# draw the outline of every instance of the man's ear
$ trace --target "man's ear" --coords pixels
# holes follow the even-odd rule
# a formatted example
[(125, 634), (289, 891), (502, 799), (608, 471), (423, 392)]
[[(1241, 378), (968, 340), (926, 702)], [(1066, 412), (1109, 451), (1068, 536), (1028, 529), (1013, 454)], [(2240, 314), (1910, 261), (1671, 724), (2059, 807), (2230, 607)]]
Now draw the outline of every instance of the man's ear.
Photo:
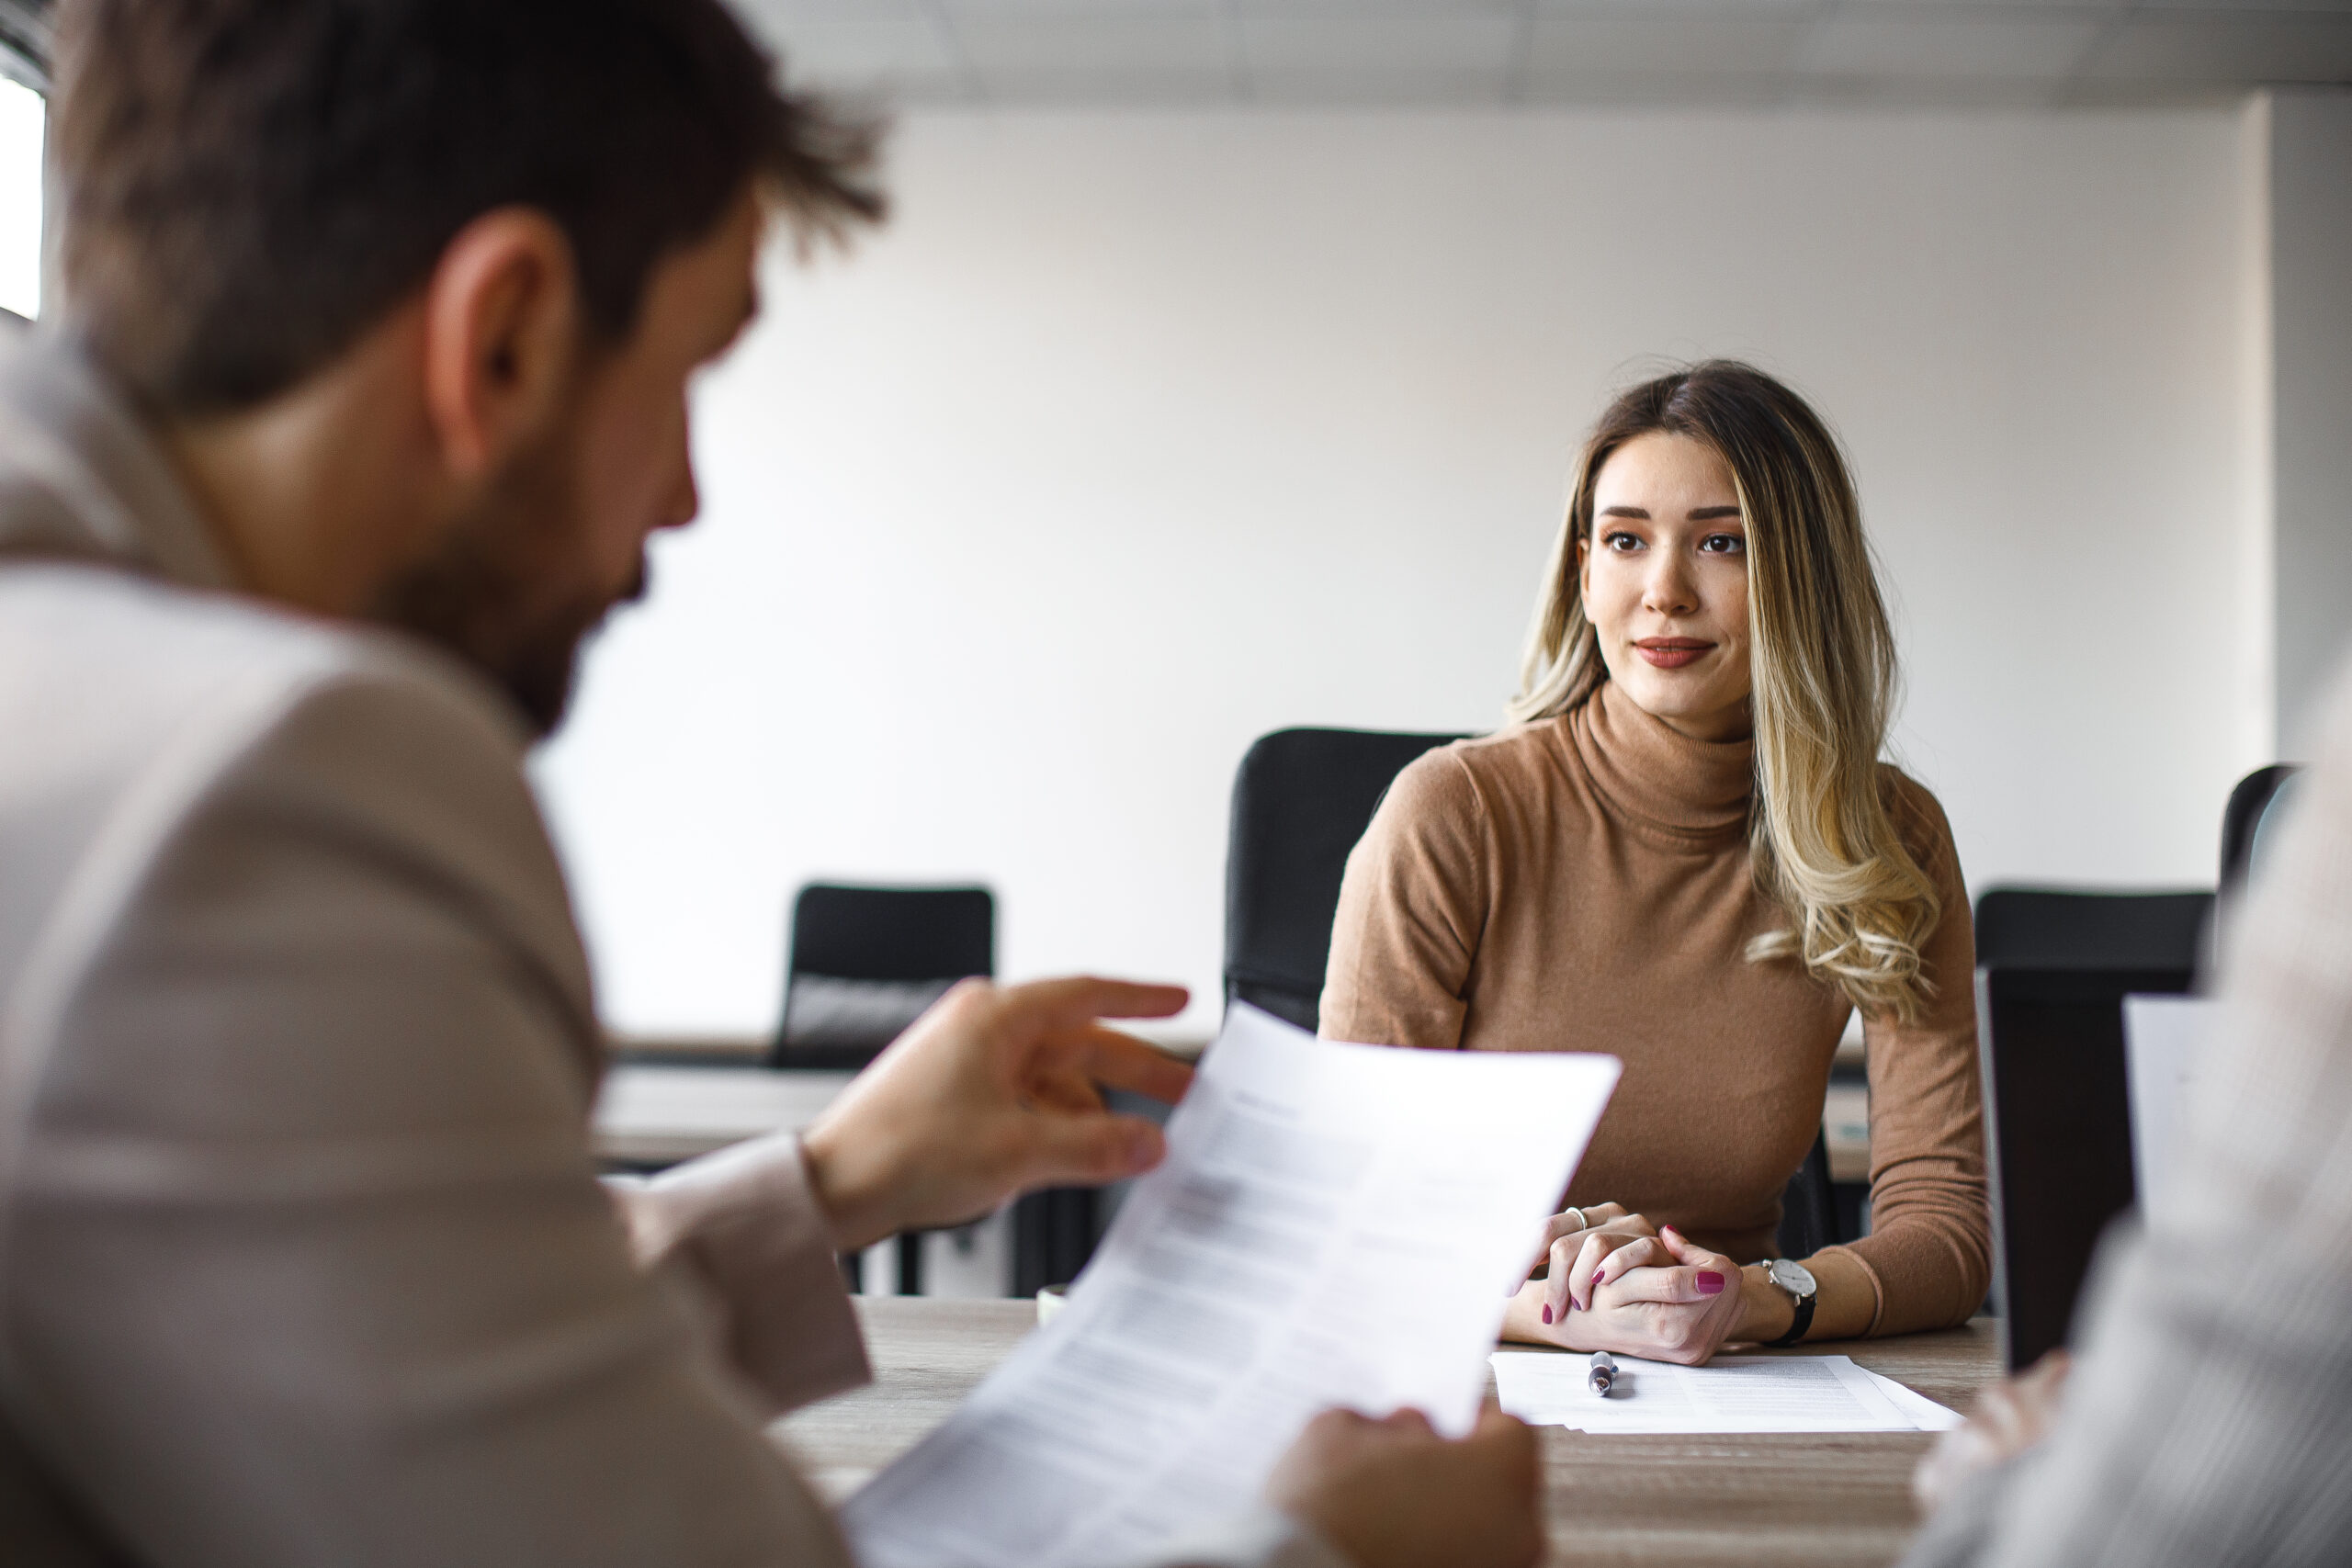
[(447, 245), (426, 286), (424, 302), (422, 382), (429, 422), (451, 473), (470, 479), (494, 468), (558, 415), (576, 364), (581, 344), (582, 310), (572, 249), (560, 228), (544, 213), (526, 208), (504, 208), (481, 215), (464, 227)]

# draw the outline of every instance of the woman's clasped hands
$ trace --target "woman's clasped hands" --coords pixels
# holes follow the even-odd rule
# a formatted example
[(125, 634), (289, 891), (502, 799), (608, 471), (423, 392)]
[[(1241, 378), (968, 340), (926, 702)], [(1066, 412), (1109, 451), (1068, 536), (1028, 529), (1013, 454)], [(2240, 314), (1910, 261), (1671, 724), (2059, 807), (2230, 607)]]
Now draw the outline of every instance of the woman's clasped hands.
[(1584, 1351), (1602, 1350), (1684, 1364), (1702, 1364), (1740, 1330), (1747, 1315), (1739, 1265), (1687, 1239), (1670, 1225), (1661, 1227), (1613, 1202), (1568, 1210), (1549, 1221), (1539, 1263), (1545, 1276), (1530, 1280), (1516, 1292), (1506, 1314), (1506, 1336)]

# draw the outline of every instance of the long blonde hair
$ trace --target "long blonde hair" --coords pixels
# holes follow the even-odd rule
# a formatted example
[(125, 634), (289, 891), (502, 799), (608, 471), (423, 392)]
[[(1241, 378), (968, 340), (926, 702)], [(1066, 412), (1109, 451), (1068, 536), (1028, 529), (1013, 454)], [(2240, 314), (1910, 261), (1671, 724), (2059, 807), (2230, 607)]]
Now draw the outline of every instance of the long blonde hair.
[(1584, 446), (1566, 520), (1553, 552), (1509, 717), (1523, 723), (1568, 712), (1590, 698), (1609, 676), (1580, 595), (1577, 542), (1592, 535), (1597, 478), (1611, 455), (1634, 437), (1656, 432), (1692, 437), (1721, 455), (1733, 474), (1747, 532), (1755, 773), (1749, 845), (1756, 885), (1788, 914), (1792, 927), (1757, 936), (1747, 947), (1751, 961), (1793, 958), (1870, 1015), (1916, 1020), (1930, 991), (1918, 948), (1941, 914), (1937, 889), (1902, 843), (1878, 770), (1898, 677), (1894, 640), (1848, 469), (1829, 429), (1797, 394), (1751, 366), (1711, 359), (1632, 388), (1610, 405)]

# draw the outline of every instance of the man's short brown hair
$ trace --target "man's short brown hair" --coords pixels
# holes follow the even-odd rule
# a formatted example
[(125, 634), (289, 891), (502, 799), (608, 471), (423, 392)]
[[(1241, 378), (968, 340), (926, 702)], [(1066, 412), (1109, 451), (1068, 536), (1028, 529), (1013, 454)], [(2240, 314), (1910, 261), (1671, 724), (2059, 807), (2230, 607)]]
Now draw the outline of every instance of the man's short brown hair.
[(70, 0), (61, 8), (52, 151), (64, 200), (61, 256), (64, 321), (143, 405), (179, 417), (245, 408), (293, 386), (331, 360), (424, 282), (455, 233), (484, 211), (518, 203), (546, 211), (570, 237), (591, 328), (616, 341), (631, 330), (653, 265), (666, 253), (707, 235), (752, 181), (765, 185), (802, 236), (877, 216), (870, 129), (777, 86), (772, 63), (718, 0)]

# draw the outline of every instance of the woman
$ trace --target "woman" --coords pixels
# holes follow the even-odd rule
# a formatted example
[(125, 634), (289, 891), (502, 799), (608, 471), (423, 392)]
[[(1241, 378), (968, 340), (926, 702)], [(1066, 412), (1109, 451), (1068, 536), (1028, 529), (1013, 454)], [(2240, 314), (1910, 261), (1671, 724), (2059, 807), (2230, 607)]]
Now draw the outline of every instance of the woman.
[[(1587, 443), (1506, 730), (1427, 754), (1398, 778), (1348, 864), (1320, 1013), (1327, 1037), (1425, 1048), (1609, 1052), (1625, 1062), (1622, 1082), (1554, 1224), (1548, 1276), (1520, 1291), (1506, 1319), (1509, 1337), (1698, 1362), (1731, 1340), (1777, 1343), (1921, 1330), (1962, 1322), (1983, 1300), (1989, 1271), (1968, 908), (1948, 824), (1928, 791), (1881, 760), (1895, 673), (1894, 646), (1849, 479), (1830, 432), (1796, 394), (1748, 366), (1713, 360), (1638, 386), (1613, 402)], [(1782, 1190), (1815, 1139), (1836, 1043), (1854, 1010), (1862, 1016), (1871, 1093), (1871, 1235), (1770, 1268)]]

